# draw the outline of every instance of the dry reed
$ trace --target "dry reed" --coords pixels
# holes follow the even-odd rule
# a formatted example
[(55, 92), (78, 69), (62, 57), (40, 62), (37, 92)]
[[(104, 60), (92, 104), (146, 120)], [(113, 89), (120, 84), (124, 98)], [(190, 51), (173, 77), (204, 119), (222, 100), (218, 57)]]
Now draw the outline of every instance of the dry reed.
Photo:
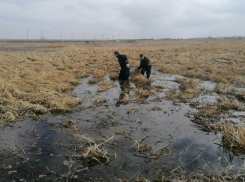
[(222, 129), (223, 136), (225, 140), (225, 145), (232, 149), (233, 148), (238, 149), (242, 149), (240, 150), (245, 151), (245, 127), (244, 125), (234, 126), (231, 122), (227, 122), (223, 121), (221, 127), (221, 131)]
[(100, 83), (99, 85), (100, 89), (99, 87), (98, 92), (103, 92), (108, 90), (116, 86), (116, 84), (112, 82), (105, 81), (105, 82)]
[(131, 80), (134, 82), (139, 85), (146, 85), (150, 84), (153, 80), (151, 78), (149, 79), (140, 74), (141, 75), (137, 75)]

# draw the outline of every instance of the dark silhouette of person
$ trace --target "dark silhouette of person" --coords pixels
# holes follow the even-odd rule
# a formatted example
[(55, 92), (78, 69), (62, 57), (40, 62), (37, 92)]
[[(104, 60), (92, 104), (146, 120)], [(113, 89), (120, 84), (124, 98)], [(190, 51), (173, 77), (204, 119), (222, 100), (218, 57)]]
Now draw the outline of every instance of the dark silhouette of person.
[(122, 91), (120, 95), (119, 96), (119, 100), (116, 105), (117, 106), (118, 102), (120, 106), (120, 100), (122, 100), (126, 93), (129, 94), (129, 85), (130, 87), (129, 83), (130, 69), (128, 59), (126, 55), (123, 55), (121, 54), (117, 51), (115, 51), (114, 54), (115, 56), (118, 60), (119, 64), (121, 68), (120, 70), (118, 79), (120, 87)]
[(141, 74), (144, 75), (146, 71), (146, 76), (147, 74), (146, 78), (150, 78), (152, 65), (151, 64), (150, 60), (142, 54), (140, 54), (140, 67), (139, 65), (138, 69), (141, 70)]

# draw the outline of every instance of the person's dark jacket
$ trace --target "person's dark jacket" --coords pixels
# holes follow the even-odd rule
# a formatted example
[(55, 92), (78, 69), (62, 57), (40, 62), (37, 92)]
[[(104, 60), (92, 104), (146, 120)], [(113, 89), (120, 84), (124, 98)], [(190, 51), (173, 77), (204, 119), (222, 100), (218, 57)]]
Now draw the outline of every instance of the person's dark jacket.
[(151, 68), (151, 64), (150, 60), (146, 57), (143, 57), (145, 58), (141, 60), (140, 65), (138, 68), (139, 69), (147, 69)]
[(128, 59), (126, 55), (121, 55), (119, 54), (117, 58), (118, 58), (118, 61), (121, 68), (119, 75), (119, 79), (127, 80), (129, 78), (130, 72), (129, 64)]
[(119, 53), (118, 58), (117, 56), (121, 69), (125, 69), (128, 67), (125, 65), (129, 64), (128, 61), (128, 59), (126, 55), (120, 55)]

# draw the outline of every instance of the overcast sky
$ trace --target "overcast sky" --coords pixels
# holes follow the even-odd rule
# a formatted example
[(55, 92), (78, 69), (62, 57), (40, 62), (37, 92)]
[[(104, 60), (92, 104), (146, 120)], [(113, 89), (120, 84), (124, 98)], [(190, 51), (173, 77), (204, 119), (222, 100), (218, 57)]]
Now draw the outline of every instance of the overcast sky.
[(29, 34), (29, 38), (38, 39), (41, 37), (41, 30), (45, 38), (50, 39), (59, 39), (61, 34), (62, 39), (70, 39), (74, 37), (76, 39), (83, 39), (83, 33), (85, 38), (92, 38), (101, 39), (103, 34), (104, 39), (112, 39), (114, 34), (114, 39), (123, 38), (181, 38), (204, 37), (211, 36), (215, 37), (220, 36), (245, 36), (245, 0), (0, 0), (0, 38), (27, 38), (27, 29)]

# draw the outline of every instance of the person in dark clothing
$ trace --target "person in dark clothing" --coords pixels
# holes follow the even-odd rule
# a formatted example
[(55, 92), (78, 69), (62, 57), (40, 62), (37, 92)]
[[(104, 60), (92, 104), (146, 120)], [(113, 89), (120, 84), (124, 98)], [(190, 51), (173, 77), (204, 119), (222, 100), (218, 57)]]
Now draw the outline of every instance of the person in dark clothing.
[(116, 50), (114, 53), (115, 56), (118, 60), (119, 64), (121, 68), (118, 79), (120, 80), (124, 80), (125, 81), (129, 79), (130, 73), (130, 69), (128, 59), (126, 55), (119, 54), (118, 50), (117, 52)]
[(125, 95), (125, 94), (129, 94), (129, 87), (130, 87), (129, 83), (130, 69), (128, 59), (126, 55), (119, 54), (118, 50), (117, 52), (116, 50), (114, 53), (115, 56), (118, 60), (119, 64), (121, 68), (120, 73), (119, 71), (119, 76), (118, 78), (120, 87), (122, 91), (122, 92), (119, 96), (119, 100), (116, 105), (117, 106), (121, 105), (120, 104), (120, 100), (122, 100)]
[(151, 71), (152, 66), (150, 60), (142, 54), (140, 54), (140, 61), (141, 59), (140, 64), (139, 68), (138, 66), (139, 71), (141, 68), (141, 74), (144, 75), (146, 71), (147, 78), (148, 78), (150, 77)]

